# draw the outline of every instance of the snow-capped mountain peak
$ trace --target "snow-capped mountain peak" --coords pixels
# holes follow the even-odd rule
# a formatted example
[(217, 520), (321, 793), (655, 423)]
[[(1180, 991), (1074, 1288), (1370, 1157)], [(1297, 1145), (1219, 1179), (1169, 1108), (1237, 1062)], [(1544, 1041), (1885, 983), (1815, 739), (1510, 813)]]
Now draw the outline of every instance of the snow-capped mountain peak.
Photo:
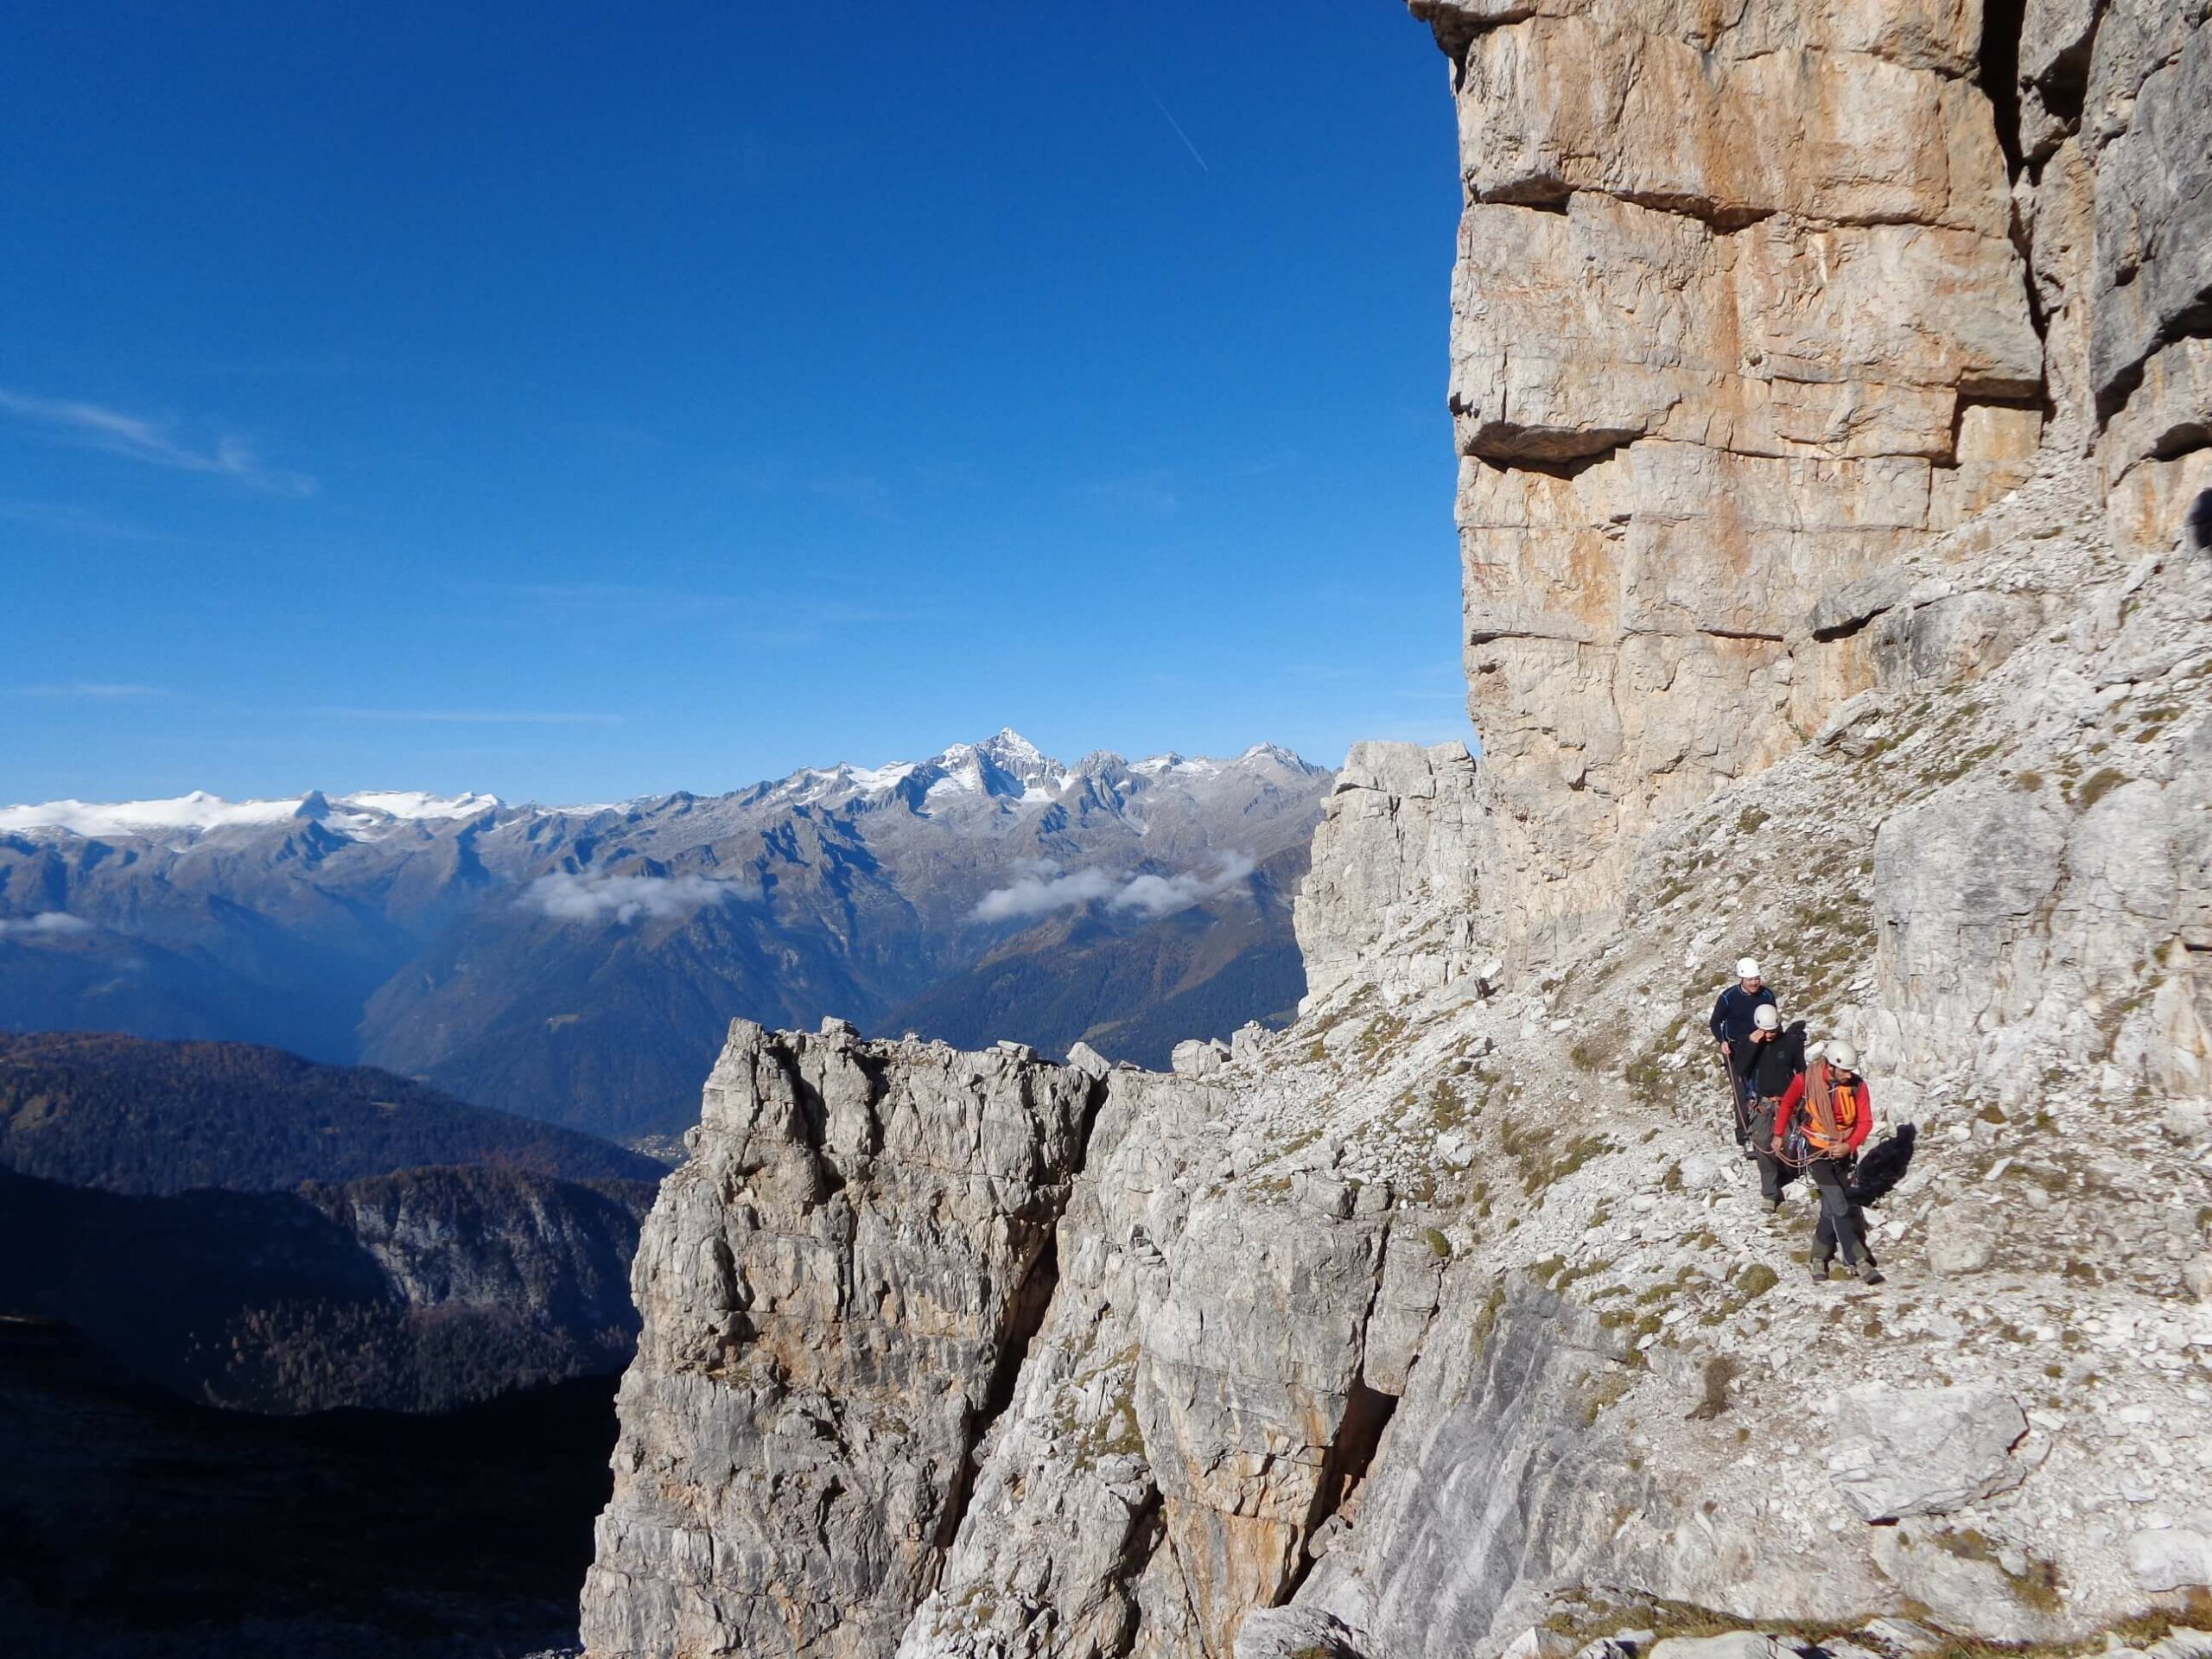
[(179, 833), (192, 836), (219, 830), (278, 824), (299, 819), (315, 820), (343, 833), (362, 835), (409, 823), (465, 818), (500, 809), (499, 798), (480, 792), (441, 798), (420, 791), (372, 791), (331, 798), (316, 790), (289, 798), (232, 801), (204, 791), (194, 791), (181, 797), (112, 803), (90, 803), (72, 799), (0, 807), (0, 831), (67, 833), (90, 839)]
[(1013, 775), (1030, 780), (1053, 776), (1064, 776), (1066, 769), (1060, 762), (1051, 758), (1011, 728), (1002, 728), (998, 733), (974, 747), (977, 753)]
[(925, 764), (941, 775), (930, 786), (928, 794), (973, 793), (1005, 799), (1036, 802), (1055, 798), (1070, 777), (1068, 767), (1046, 754), (1008, 727), (981, 742), (955, 744)]

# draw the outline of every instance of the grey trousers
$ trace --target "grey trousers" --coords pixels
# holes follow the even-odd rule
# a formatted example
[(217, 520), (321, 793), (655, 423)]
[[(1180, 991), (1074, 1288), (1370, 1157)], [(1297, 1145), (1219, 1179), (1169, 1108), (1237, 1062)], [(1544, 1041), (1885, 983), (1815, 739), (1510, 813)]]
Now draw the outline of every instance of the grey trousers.
[(1815, 1185), (1820, 1198), (1820, 1217), (1815, 1227), (1813, 1261), (1823, 1263), (1833, 1260), (1840, 1243), (1846, 1265), (1855, 1268), (1863, 1261), (1871, 1262), (1872, 1257), (1865, 1239), (1863, 1211), (1850, 1198), (1848, 1189), (1853, 1157), (1815, 1160), (1808, 1165), (1806, 1172)]
[(1786, 1177), (1782, 1165), (1770, 1151), (1777, 1103), (1752, 1096), (1749, 1100), (1751, 1127), (1746, 1154), (1752, 1159), (1759, 1173), (1762, 1198), (1770, 1203), (1779, 1202)]

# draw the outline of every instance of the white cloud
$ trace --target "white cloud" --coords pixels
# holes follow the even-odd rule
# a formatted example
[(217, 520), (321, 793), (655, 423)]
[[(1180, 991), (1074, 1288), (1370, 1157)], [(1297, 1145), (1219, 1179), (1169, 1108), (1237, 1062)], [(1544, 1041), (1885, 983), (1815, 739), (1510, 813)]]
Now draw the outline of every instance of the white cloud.
[(18, 689), (21, 695), (38, 697), (98, 700), (124, 700), (168, 696), (163, 688), (136, 683), (75, 680), (26, 685)]
[(232, 434), (217, 434), (207, 442), (196, 445), (177, 437), (168, 424), (86, 402), (43, 398), (0, 388), (0, 413), (59, 433), (76, 442), (145, 463), (176, 470), (219, 475), (270, 493), (303, 497), (313, 493), (317, 485), (312, 477), (266, 467), (247, 443)]
[(555, 873), (532, 880), (524, 891), (523, 900), (552, 919), (585, 923), (611, 918), (624, 925), (643, 917), (663, 918), (685, 915), (709, 906), (728, 902), (758, 902), (763, 894), (751, 880), (691, 874), (676, 875)]
[(76, 935), (93, 931), (92, 924), (63, 912), (47, 912), (26, 918), (0, 918), (0, 937), (17, 936), (51, 937)]
[(1120, 884), (1115, 877), (1094, 868), (1064, 875), (1026, 874), (1008, 887), (988, 893), (973, 908), (976, 919), (989, 922), (1032, 918), (1109, 896)]
[(1242, 855), (1224, 856), (1215, 874), (1205, 876), (1186, 872), (1165, 878), (1147, 874), (1134, 877), (1113, 900), (1115, 908), (1139, 910), (1154, 917), (1182, 909), (1225, 891), (1249, 876), (1255, 867), (1254, 860)]
[(1211, 874), (1186, 872), (1167, 876), (1147, 874), (1119, 878), (1096, 868), (1058, 874), (1057, 867), (1045, 862), (1008, 887), (988, 893), (973, 909), (974, 918), (986, 922), (1027, 919), (1103, 899), (1114, 910), (1135, 911), (1153, 918), (1180, 910), (1221, 893), (1245, 880), (1255, 868), (1253, 859), (1241, 854), (1224, 855)]

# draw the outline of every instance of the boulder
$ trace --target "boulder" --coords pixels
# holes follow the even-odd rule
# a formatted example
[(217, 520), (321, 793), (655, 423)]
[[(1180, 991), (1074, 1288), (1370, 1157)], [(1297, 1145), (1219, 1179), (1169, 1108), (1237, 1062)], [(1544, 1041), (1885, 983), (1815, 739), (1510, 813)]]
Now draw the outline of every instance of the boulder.
[(1831, 1482), (1850, 1507), (1869, 1523), (1947, 1512), (2018, 1484), (2028, 1467), (2010, 1454), (2029, 1428), (2024, 1414), (2012, 1396), (1983, 1387), (1901, 1389), (1868, 1382), (1842, 1391), (1836, 1404), (1837, 1434), (1827, 1458)]
[(1953, 1275), (1977, 1273), (1989, 1266), (1994, 1253), (1994, 1234), (1978, 1215), (1955, 1204), (1938, 1211), (1927, 1224), (1926, 1246), (1930, 1268), (1940, 1274)]
[(2139, 1586), (2146, 1592), (2161, 1592), (2212, 1586), (2212, 1535), (2190, 1528), (2176, 1527), (2137, 1531), (2127, 1541), (2127, 1560)]
[(1217, 1043), (1201, 1039), (1189, 1039), (1174, 1045), (1171, 1056), (1171, 1067), (1177, 1075), (1190, 1077), (1205, 1077), (1213, 1075), (1220, 1071), (1226, 1057), (1224, 1046)]
[(1085, 1042), (1077, 1041), (1069, 1048), (1065, 1062), (1070, 1068), (1092, 1078), (1103, 1078), (1112, 1068), (1111, 1062)]
[(1233, 1643), (1234, 1659), (1365, 1659), (1357, 1635), (1334, 1616), (1312, 1609), (1286, 1606), (1255, 1610), (1245, 1618)]
[(1670, 1637), (1657, 1642), (1650, 1649), (1649, 1659), (1797, 1659), (1795, 1650), (1772, 1637), (1751, 1630), (1705, 1637)]

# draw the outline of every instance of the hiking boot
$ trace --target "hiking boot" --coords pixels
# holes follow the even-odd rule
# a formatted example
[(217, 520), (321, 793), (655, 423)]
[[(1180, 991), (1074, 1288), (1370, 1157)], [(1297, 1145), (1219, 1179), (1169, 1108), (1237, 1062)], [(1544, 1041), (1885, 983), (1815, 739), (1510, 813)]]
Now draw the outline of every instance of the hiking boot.
[(1783, 1204), (1783, 1198), (1777, 1195), (1762, 1197), (1770, 1217), (1777, 1214)]
[(1827, 1259), (1816, 1259), (1808, 1265), (1811, 1279), (1815, 1282), (1826, 1282), (1830, 1275), (1830, 1261)]
[(1886, 1281), (1871, 1258), (1857, 1265), (1853, 1270), (1861, 1282), (1870, 1286), (1878, 1286)]

